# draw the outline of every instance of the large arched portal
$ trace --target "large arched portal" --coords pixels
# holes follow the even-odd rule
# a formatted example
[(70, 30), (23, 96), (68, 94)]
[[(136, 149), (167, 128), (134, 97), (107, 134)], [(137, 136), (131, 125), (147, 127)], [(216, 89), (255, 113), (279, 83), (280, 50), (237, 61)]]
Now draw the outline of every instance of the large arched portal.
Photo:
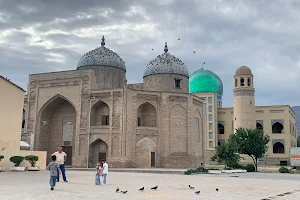
[(47, 151), (48, 156), (47, 159), (50, 163), (50, 155), (56, 151), (59, 146), (62, 146), (64, 151), (68, 154), (67, 159), (64, 165), (71, 166), (72, 164), (72, 155), (74, 155), (74, 151), (76, 128), (76, 111), (73, 105), (65, 98), (61, 96), (57, 96), (47, 102), (42, 108), (39, 115), (39, 122), (37, 134), (35, 140), (35, 150)]
[(106, 160), (107, 156), (108, 149), (108, 145), (102, 140), (100, 139), (98, 139), (96, 140), (90, 144), (89, 164), (89, 167), (93, 167), (96, 166), (97, 162), (101, 162), (102, 160)]

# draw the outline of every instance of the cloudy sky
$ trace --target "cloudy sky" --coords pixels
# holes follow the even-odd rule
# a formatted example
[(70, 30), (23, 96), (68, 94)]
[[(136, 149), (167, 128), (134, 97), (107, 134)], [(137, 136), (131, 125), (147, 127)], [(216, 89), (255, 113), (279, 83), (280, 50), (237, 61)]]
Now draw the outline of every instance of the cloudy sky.
[(205, 67), (216, 73), (223, 80), (224, 88), (223, 105), (227, 107), (233, 105), (233, 74), (239, 66), (246, 65), (251, 68), (255, 76), (256, 98), (256, 105), (274, 105), (281, 104), (300, 105), (300, 94), (299, 90), (300, 82), (300, 1), (296, 0), (162, 0), (39, 0), (0, 0), (0, 74), (9, 78), (26, 90), (29, 74), (75, 69), (81, 56), (88, 51), (100, 46), (102, 34), (106, 36), (106, 46), (120, 55), (126, 63), (127, 69), (127, 78), (129, 83), (142, 82), (143, 71), (150, 60), (163, 53), (164, 42), (168, 42), (169, 52), (182, 60), (187, 66), (190, 74), (202, 66), (201, 62), (206, 62)]

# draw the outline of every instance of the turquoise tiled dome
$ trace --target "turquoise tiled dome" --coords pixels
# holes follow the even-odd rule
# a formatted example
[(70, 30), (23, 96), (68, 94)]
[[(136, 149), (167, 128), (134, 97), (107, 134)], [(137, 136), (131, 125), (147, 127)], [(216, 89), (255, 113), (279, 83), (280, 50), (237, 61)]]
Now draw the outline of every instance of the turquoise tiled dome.
[(194, 74), (190, 75), (189, 82), (189, 92), (192, 93), (207, 93), (214, 92), (222, 96), (223, 94), (223, 84), (221, 80), (216, 74), (209, 70), (204, 68), (202, 68), (192, 73)]

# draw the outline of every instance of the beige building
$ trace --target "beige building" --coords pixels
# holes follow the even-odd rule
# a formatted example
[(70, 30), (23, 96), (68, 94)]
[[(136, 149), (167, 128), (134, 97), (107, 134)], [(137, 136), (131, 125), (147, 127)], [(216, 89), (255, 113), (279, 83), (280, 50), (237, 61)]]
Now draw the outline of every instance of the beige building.
[(142, 168), (155, 167), (182, 168), (190, 168), (199, 166), (204, 160), (204, 143), (203, 126), (205, 122), (202, 116), (203, 110), (203, 102), (201, 98), (189, 93), (189, 73), (184, 63), (179, 59), (168, 53), (168, 48), (165, 44), (164, 54), (158, 56), (147, 65), (143, 78), (143, 83), (127, 84), (125, 63), (116, 53), (105, 47), (105, 42), (103, 36), (101, 46), (83, 55), (79, 62), (76, 70), (29, 75), (28, 94), (26, 98), (24, 131), (21, 137), (31, 145), (31, 150), (47, 151), (49, 155), (56, 150), (58, 146), (63, 146), (64, 151), (69, 155), (65, 165), (76, 167), (94, 167), (97, 161), (105, 159), (114, 167), (138, 167)]
[(249, 128), (254, 128), (263, 129), (265, 134), (270, 136), (269, 148), (266, 156), (260, 160), (260, 164), (275, 165), (284, 165), (289, 164), (290, 147), (296, 147), (296, 120), (295, 113), (289, 105), (273, 106), (255, 106), (255, 92), (253, 75), (251, 71), (248, 67), (242, 66), (236, 70), (233, 81), (234, 108), (222, 108), (222, 103), (219, 101), (222, 99), (223, 87), (221, 80), (213, 73), (206, 69), (200, 69), (190, 76), (190, 91), (196, 95), (203, 98), (205, 107), (205, 112), (203, 117), (207, 119), (206, 130), (204, 133), (205, 137), (205, 148), (206, 162), (209, 162), (210, 155), (213, 155), (215, 149), (222, 141), (226, 141), (229, 137), (238, 127)]
[[(0, 76), (0, 122), (1, 126), (0, 135), (0, 155), (3, 155), (5, 158), (1, 161), (0, 165), (8, 169), (14, 165), (9, 160), (11, 156), (25, 156), (30, 154), (34, 155), (39, 156), (39, 161), (36, 165), (45, 170), (46, 164), (46, 152), (36, 152), (20, 151), (21, 132), (22, 120), (22, 112), (23, 108), (24, 96), (25, 91), (21, 88), (4, 77)], [(29, 162), (23, 162), (20, 166), (29, 166)]]

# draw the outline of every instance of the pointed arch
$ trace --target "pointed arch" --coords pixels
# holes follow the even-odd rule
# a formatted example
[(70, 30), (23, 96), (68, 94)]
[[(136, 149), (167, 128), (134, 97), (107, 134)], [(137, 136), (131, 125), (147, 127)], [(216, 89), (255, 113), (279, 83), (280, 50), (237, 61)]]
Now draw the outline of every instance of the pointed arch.
[(152, 127), (156, 127), (157, 122), (157, 114), (155, 106), (154, 106), (150, 103), (149, 102), (145, 102), (138, 107), (137, 112), (137, 126)]
[(283, 144), (280, 142), (276, 142), (273, 146), (273, 153), (276, 154), (284, 154), (285, 153), (285, 149), (284, 144)]
[[(51, 155), (52, 153), (56, 151), (58, 146), (62, 146), (67, 151), (69, 156), (67, 160), (66, 165), (72, 165), (72, 155), (74, 155), (75, 150), (73, 147), (75, 146), (76, 124), (77, 115), (76, 108), (72, 102), (64, 96), (60, 95), (55, 95), (46, 102), (41, 108), (38, 113), (37, 125), (36, 130), (34, 145), (34, 149), (37, 150), (47, 151), (47, 153)], [(50, 157), (48, 157), (48, 162), (50, 161)]]
[(106, 126), (110, 125), (110, 109), (108, 105), (108, 104), (101, 100), (99, 100), (92, 106), (91, 111), (91, 115), (90, 122), (91, 126)]
[(282, 123), (278, 122), (275, 122), (272, 126), (272, 133), (283, 133), (283, 131), (284, 127)]
[(155, 162), (156, 158), (156, 146), (157, 146), (154, 141), (147, 137), (145, 137), (137, 142), (136, 145), (136, 158), (137, 166), (140, 168), (150, 168), (151, 166), (154, 167), (156, 166)]
[(102, 160), (106, 160), (108, 151), (108, 147), (107, 143), (103, 140), (99, 138), (98, 138), (89, 145), (90, 152), (89, 159), (89, 167), (93, 167), (95, 166), (97, 162), (101, 162)]
[[(137, 142), (136, 146), (139, 147), (140, 145), (152, 143), (150, 144), (154, 145), (152, 146), (156, 148), (156, 145), (154, 141), (147, 137), (146, 137), (142, 139)], [(147, 145), (150, 146), (152, 145)]]

